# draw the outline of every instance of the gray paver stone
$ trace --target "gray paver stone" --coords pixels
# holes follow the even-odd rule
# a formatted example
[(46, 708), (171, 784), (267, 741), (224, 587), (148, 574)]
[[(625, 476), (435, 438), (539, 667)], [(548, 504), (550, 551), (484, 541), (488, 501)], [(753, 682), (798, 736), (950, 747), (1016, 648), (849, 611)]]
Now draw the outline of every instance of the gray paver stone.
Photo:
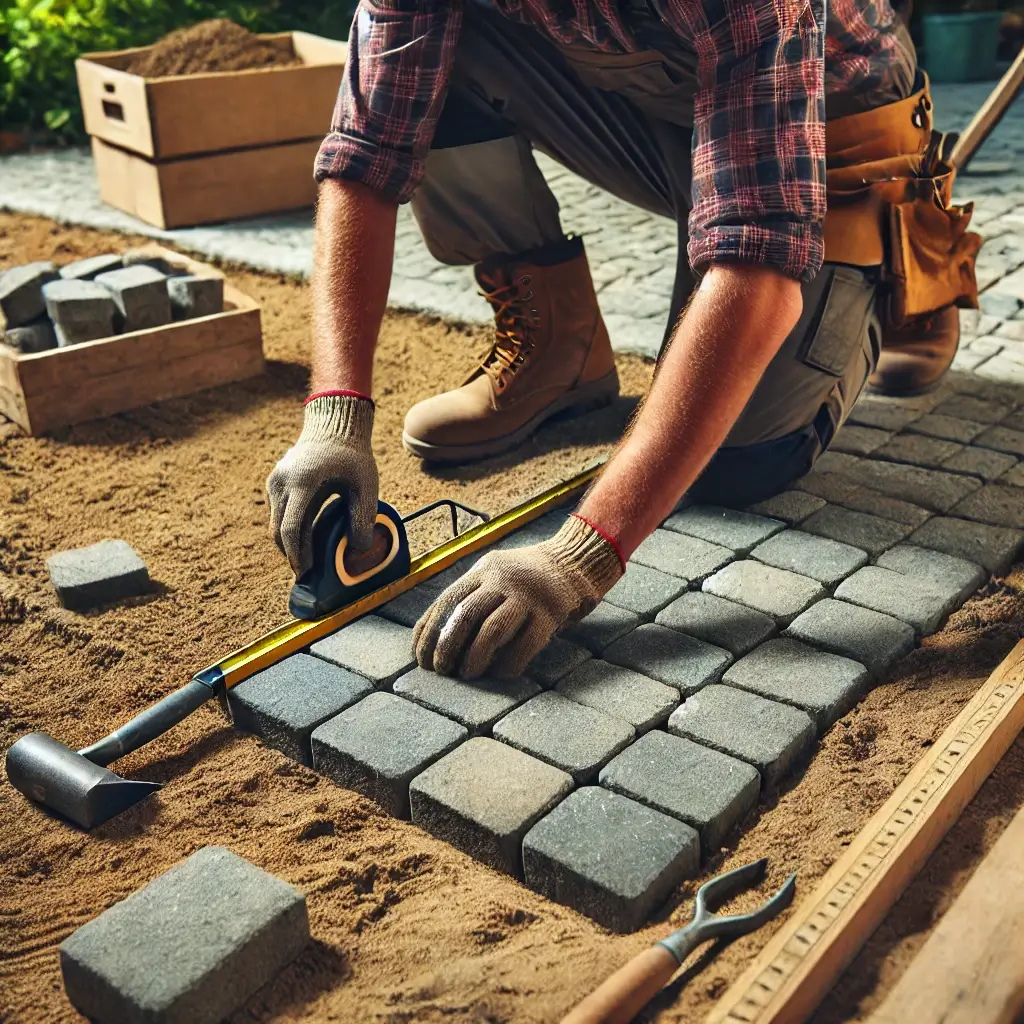
[(808, 577), (766, 565), (751, 558), (730, 565), (704, 582), (703, 588), (706, 592), (749, 606), (770, 616), (783, 626), (826, 593), (819, 582)]
[(999, 482), (1007, 485), (1024, 488), (1024, 461), (1020, 461), (1002, 475)]
[(841, 429), (831, 443), (829, 450), (847, 454), (866, 455), (886, 444), (893, 436), (892, 432), (872, 427), (856, 425), (848, 422)]
[(877, 564), (881, 567), (929, 582), (946, 594), (957, 607), (981, 586), (987, 575), (980, 566), (972, 562), (939, 552), (911, 545), (898, 545), (879, 558)]
[(839, 474), (824, 472), (818, 469), (814, 469), (794, 483), (801, 490), (822, 499), (826, 502), (841, 503), (857, 491), (860, 487), (858, 483)]
[(609, 762), (599, 775), (601, 785), (684, 821), (699, 831), (702, 856), (706, 858), (716, 852), (729, 832), (757, 802), (760, 788), (760, 775), (754, 767), (733, 757), (678, 736), (657, 730), (645, 735)]
[(317, 727), (312, 734), (313, 768), (343, 787), (357, 791), (374, 800), (396, 817), (409, 818), (409, 784), (414, 777), (469, 736), (467, 729), (445, 717), (391, 693), (375, 692)]
[(415, 624), (439, 595), (438, 591), (423, 583), (404, 592), (384, 605), (376, 609), (375, 614), (389, 620), (410, 628)]
[(860, 459), (846, 475), (857, 484), (871, 488), (884, 494), (938, 512), (945, 512), (979, 485), (978, 481), (970, 477), (902, 463), (895, 463), (872, 459)]
[(417, 667), (394, 682), (394, 692), (461, 723), (475, 735), (487, 732), (496, 721), (529, 698), (541, 692), (541, 688), (537, 683), (525, 678), (507, 679), (482, 678), (467, 680), (439, 675), (431, 671)]
[(864, 397), (854, 407), (849, 417), (850, 423), (892, 431), (901, 430), (920, 416), (921, 411), (899, 404), (883, 400), (872, 401)]
[(877, 450), (874, 454), (876, 458), (908, 463), (929, 468), (937, 468), (962, 449), (962, 443), (926, 436), (922, 434), (907, 433), (896, 436), (888, 443)]
[(244, 680), (227, 691), (227, 701), (233, 722), (237, 727), (261, 737), (268, 745), (312, 768), (311, 734), (316, 727), (369, 694), (373, 687), (366, 679), (305, 653), (297, 653)]
[(703, 591), (685, 593), (660, 613), (656, 619), (656, 624), (671, 628), (729, 652), (735, 657), (739, 657), (775, 633), (777, 627), (774, 619), (754, 609)]
[(168, 278), (152, 267), (144, 265), (136, 265), (101, 274), (96, 277), (96, 283), (109, 290), (123, 319), (123, 329), (126, 333), (158, 327), (169, 323), (172, 319), (170, 298), (168, 294)]
[(664, 524), (665, 528), (699, 538), (730, 550), (739, 555), (745, 555), (753, 547), (784, 528), (784, 523), (746, 512), (742, 512), (715, 506), (694, 505), (672, 516)]
[(0, 274), (0, 310), (3, 314), (8, 328), (23, 326), (40, 317), (46, 310), (42, 288), (45, 284), (57, 280), (58, 275), (53, 262), (40, 261), (13, 267)]
[(674, 687), (685, 696), (720, 678), (722, 672), (732, 659), (729, 652), (671, 628), (655, 624), (645, 624), (610, 646), (603, 655), (607, 661), (629, 668)]
[(587, 647), (596, 656), (601, 656), (608, 646), (638, 626), (640, 620), (637, 614), (621, 608), (602, 600), (591, 613), (578, 622), (564, 630), (562, 635), (569, 640)]
[(689, 698), (670, 717), (668, 728), (670, 732), (738, 758), (754, 766), (760, 773), (766, 786), (775, 784), (809, 751), (814, 739), (814, 722), (804, 711), (730, 686), (712, 685)]
[(46, 559), (49, 577), (61, 603), (66, 608), (80, 610), (146, 593), (150, 587), (150, 579), (146, 565), (129, 544), (123, 540), (106, 540), (90, 546), (58, 553)]
[(782, 521), (792, 526), (798, 524), (826, 504), (825, 500), (804, 491), (788, 490), (749, 507), (748, 512)]
[(1024, 489), (998, 484), (986, 484), (954, 507), (952, 514), (956, 516), (998, 526), (1024, 529)]
[(825, 731), (860, 699), (867, 687), (868, 673), (865, 666), (848, 658), (814, 649), (796, 640), (781, 638), (763, 644), (728, 669), (723, 678), (724, 683), (803, 709), (812, 717), (819, 734)]
[(70, 1002), (85, 1016), (101, 1024), (212, 1024), (229, 1016), (300, 953), (310, 939), (305, 896), (298, 890), (224, 848), (208, 845), (73, 932), (60, 946), (61, 971)]
[(878, 566), (866, 566), (842, 583), (835, 592), (836, 598), (893, 616), (913, 626), (918, 635), (929, 635), (936, 631), (955, 605), (954, 597), (926, 580), (912, 577)]
[(57, 347), (57, 337), (53, 326), (48, 318), (44, 317), (23, 326), (11, 328), (0, 334), (0, 341), (19, 352), (25, 354), (31, 354), (51, 349)]
[(179, 320), (203, 317), (223, 312), (224, 307), (223, 296), (224, 279), (214, 275), (189, 275), (174, 276), (166, 278), (166, 287), (171, 306), (173, 318)]
[(640, 544), (633, 554), (632, 560), (692, 582), (698, 582), (728, 563), (735, 557), (731, 550), (698, 538), (665, 529), (657, 529)]
[(310, 648), (310, 653), (365, 677), (379, 687), (387, 686), (415, 665), (411, 629), (375, 615), (369, 615), (346, 626), (337, 632), (313, 644)]
[(875, 558), (888, 548), (906, 538), (914, 527), (832, 505), (825, 508), (809, 517), (801, 526), (804, 531), (845, 543), (865, 551)]
[(827, 599), (820, 602), (798, 617), (786, 630), (786, 634), (816, 647), (839, 654), (865, 665), (874, 678), (881, 679), (895, 662), (913, 649), (915, 636), (911, 626), (891, 616), (839, 600)]
[(977, 563), (998, 576), (1006, 573), (1024, 545), (1024, 532), (960, 519), (935, 517), (908, 537), (908, 543), (942, 552)]
[(688, 584), (686, 579), (664, 573), (636, 562), (629, 562), (624, 574), (605, 596), (605, 600), (615, 605), (636, 613), (642, 621), (649, 621), (663, 608), (687, 589)]
[(414, 780), (410, 787), (412, 819), (414, 823), (486, 864), (522, 878), (521, 846), (523, 837), (535, 822), (573, 789), (573, 781), (570, 775), (512, 747), (488, 738), (471, 738), (434, 764)]
[(115, 334), (115, 320), (117, 308), (112, 296), (105, 288), (93, 281), (65, 280), (58, 279), (43, 285), (43, 292), (47, 313), (53, 322), (59, 345), (65, 346), (108, 337)]
[(985, 428), (981, 423), (938, 413), (931, 413), (923, 416), (910, 425), (909, 430), (926, 435), (964, 443), (969, 442)]
[(555, 636), (529, 663), (524, 674), (545, 688), (551, 687), (592, 657), (591, 652), (585, 648), (568, 640)]
[(173, 263), (151, 250), (143, 248), (126, 250), (122, 253), (121, 262), (126, 267), (141, 265), (149, 266), (168, 276), (187, 273), (186, 264), (178, 262)]
[(945, 468), (953, 471), (966, 473), (977, 476), (987, 481), (995, 480), (1017, 463), (1016, 457), (991, 449), (967, 446), (945, 463)]
[(830, 588), (860, 567), (866, 564), (868, 557), (864, 551), (838, 541), (797, 530), (787, 530), (776, 535), (754, 549), (751, 553), (751, 557), (774, 567), (787, 570), (816, 580)]
[(588, 787), (575, 791), (529, 831), (522, 844), (526, 885), (550, 899), (571, 907), (614, 931), (629, 932), (639, 928), (681, 881), (696, 874), (699, 866), (698, 835), (691, 827), (649, 807), (601, 787)]
[(1001, 420), (1011, 411), (1009, 406), (962, 394), (955, 394), (938, 405), (932, 411), (933, 413), (986, 424), (996, 423)]
[(853, 511), (860, 512), (913, 527), (919, 526), (932, 516), (932, 512), (917, 505), (888, 496), (867, 487), (857, 487), (837, 503)]
[(583, 784), (595, 778), (602, 765), (635, 739), (635, 730), (624, 720), (568, 699), (559, 693), (548, 691), (534, 697), (508, 714), (492, 728), (496, 739), (541, 759), (570, 774), (577, 784)]
[(74, 261), (64, 265), (59, 270), (59, 276), (64, 279), (79, 280), (93, 280), (100, 274), (123, 267), (122, 257), (117, 254), (104, 254)]
[(628, 669), (599, 660), (592, 660), (587, 662), (558, 684), (555, 691), (570, 699), (612, 715), (627, 722), (640, 734), (664, 723), (680, 701), (679, 690)]

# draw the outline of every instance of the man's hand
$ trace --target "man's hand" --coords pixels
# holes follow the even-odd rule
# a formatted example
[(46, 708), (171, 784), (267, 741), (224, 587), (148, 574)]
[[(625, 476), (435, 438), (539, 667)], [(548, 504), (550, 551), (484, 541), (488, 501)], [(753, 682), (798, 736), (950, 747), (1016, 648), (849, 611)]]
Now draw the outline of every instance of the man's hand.
[(348, 535), (354, 548), (365, 549), (371, 546), (378, 501), (378, 474), (371, 447), (374, 406), (367, 398), (344, 395), (327, 395), (312, 398), (305, 407), (304, 426), (298, 441), (277, 464), (266, 482), (274, 540), (289, 560), (297, 579), (312, 565), (311, 533), (313, 520), (326, 499), (335, 494), (347, 502), (349, 517)]
[(532, 658), (544, 648), (556, 631), (588, 614), (625, 571), (616, 547), (582, 519), (572, 516), (552, 540), (518, 550), (489, 552), (461, 579), (444, 591), (415, 626), (413, 642), (420, 667), (469, 679), (485, 674), (506, 678), (521, 675)]

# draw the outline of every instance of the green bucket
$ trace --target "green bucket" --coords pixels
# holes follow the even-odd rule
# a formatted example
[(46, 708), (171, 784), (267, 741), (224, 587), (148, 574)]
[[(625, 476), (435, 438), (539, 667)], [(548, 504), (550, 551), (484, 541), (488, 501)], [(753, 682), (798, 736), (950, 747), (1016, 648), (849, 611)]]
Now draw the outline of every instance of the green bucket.
[(924, 62), (931, 81), (937, 83), (956, 83), (993, 80), (999, 77), (996, 69), (1001, 23), (1003, 15), (1001, 11), (985, 11), (942, 14), (924, 14), (922, 19)]

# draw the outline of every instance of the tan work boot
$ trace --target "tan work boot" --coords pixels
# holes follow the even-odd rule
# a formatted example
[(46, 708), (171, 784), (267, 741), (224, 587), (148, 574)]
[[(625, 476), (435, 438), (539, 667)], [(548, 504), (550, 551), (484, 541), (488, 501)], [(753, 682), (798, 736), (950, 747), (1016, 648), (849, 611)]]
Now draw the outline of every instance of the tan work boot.
[(959, 309), (950, 305), (929, 316), (915, 319), (901, 328), (884, 333), (878, 365), (868, 381), (869, 390), (892, 397), (908, 397), (928, 391), (944, 376), (955, 358), (960, 338)]
[(496, 334), (490, 353), (462, 387), (421, 401), (407, 412), (402, 441), (409, 452), (425, 460), (439, 462), (469, 461), (501, 453), (517, 445), (552, 415), (571, 409), (578, 411), (610, 403), (618, 394), (619, 382), (607, 331), (600, 313), (581, 238), (574, 238), (516, 257), (495, 258), (476, 266), (476, 280), (494, 311)]

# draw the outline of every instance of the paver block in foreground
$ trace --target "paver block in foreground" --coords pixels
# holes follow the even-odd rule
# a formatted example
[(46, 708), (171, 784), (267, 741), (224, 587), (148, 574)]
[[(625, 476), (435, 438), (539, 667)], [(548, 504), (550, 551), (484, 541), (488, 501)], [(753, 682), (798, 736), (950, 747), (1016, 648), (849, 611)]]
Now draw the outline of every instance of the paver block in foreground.
[(635, 628), (640, 622), (639, 615), (602, 600), (591, 613), (578, 622), (564, 630), (562, 635), (568, 640), (586, 647), (596, 656), (600, 657), (608, 646)]
[(689, 698), (670, 718), (668, 728), (670, 732), (743, 760), (757, 768), (767, 786), (775, 784), (809, 751), (815, 736), (814, 722), (806, 713), (796, 708), (726, 685), (711, 685)]
[(865, 552), (848, 544), (796, 530), (787, 530), (774, 536), (751, 551), (751, 557), (766, 564), (814, 579), (828, 587), (833, 586), (865, 564), (869, 558)]
[(604, 712), (628, 722), (639, 734), (664, 723), (681, 700), (677, 689), (620, 666), (599, 660), (590, 660), (558, 684), (556, 691), (569, 699)]
[(735, 657), (739, 657), (773, 635), (777, 629), (775, 620), (761, 612), (703, 591), (685, 593), (661, 612), (656, 619), (656, 624), (670, 628), (729, 652)]
[(524, 673), (529, 678), (535, 681), (545, 688), (551, 687), (592, 657), (591, 652), (585, 648), (568, 640), (555, 636), (529, 663)]
[(739, 555), (746, 555), (752, 548), (784, 528), (784, 522), (744, 512), (714, 506), (698, 505), (689, 507), (670, 517), (664, 524), (665, 528), (696, 537), (728, 549)]
[(541, 692), (541, 686), (527, 678), (503, 679), (480, 678), (468, 680), (440, 675), (431, 671), (417, 667), (394, 682), (394, 692), (462, 724), (474, 735), (485, 733), (502, 717), (523, 702)]
[(979, 564), (992, 573), (999, 575), (1005, 574), (1019, 554), (1024, 543), (1024, 533), (1017, 530), (972, 522), (961, 519), (935, 517), (922, 526), (908, 538), (907, 543), (938, 551)]
[(781, 625), (785, 625), (825, 594), (825, 590), (819, 582), (808, 577), (766, 565), (751, 558), (728, 566), (706, 581), (703, 588), (705, 592), (749, 606), (771, 617)]
[(760, 774), (753, 766), (723, 753), (657, 729), (643, 736), (607, 764), (599, 776), (601, 785), (679, 819), (697, 829), (700, 835), (702, 858), (714, 855), (731, 829), (757, 803), (760, 787)]
[(90, 546), (57, 553), (46, 560), (50, 579), (62, 605), (68, 609), (80, 610), (146, 593), (151, 585), (146, 565), (128, 543), (122, 540), (106, 540)]
[(0, 274), (0, 307), (8, 328), (24, 326), (44, 314), (46, 308), (42, 288), (48, 283), (58, 279), (57, 269), (52, 262), (39, 261), (28, 264), (12, 267)]
[(635, 613), (644, 621), (649, 621), (663, 608), (687, 589), (688, 581), (635, 562), (629, 562), (624, 574), (605, 596), (606, 601)]
[(907, 576), (894, 571), (876, 566), (866, 566), (842, 583), (836, 591), (835, 597), (897, 618), (912, 626), (919, 635), (929, 635), (935, 632), (955, 605), (955, 597), (927, 581)]
[(125, 333), (163, 326), (172, 320), (171, 304), (167, 289), (168, 278), (152, 267), (144, 265), (136, 265), (96, 276), (96, 283), (108, 289), (113, 297), (123, 321), (123, 329)]
[(122, 256), (115, 254), (104, 254), (74, 261), (62, 266), (59, 271), (59, 276), (64, 279), (85, 280), (94, 280), (99, 274), (123, 268)]
[(322, 724), (312, 734), (313, 767), (317, 771), (343, 787), (357, 791), (374, 800), (397, 817), (409, 818), (409, 783), (418, 774), (468, 736), (468, 731), (462, 726), (440, 715), (391, 693), (374, 692), (361, 701)]
[(556, 692), (547, 691), (540, 694), (514, 710), (494, 726), (492, 731), (495, 738), (551, 764), (570, 775), (578, 785), (595, 779), (601, 767), (617, 753), (635, 739), (635, 730), (626, 721), (569, 699)]
[(735, 556), (731, 550), (698, 538), (665, 529), (657, 529), (640, 544), (632, 555), (632, 561), (643, 564), (691, 582), (699, 582), (732, 560)]
[(885, 553), (877, 562), (879, 566), (931, 583), (949, 595), (957, 605), (961, 604), (983, 584), (987, 574), (978, 564), (940, 552), (911, 545), (899, 545)]
[(788, 490), (749, 507), (748, 512), (782, 521), (791, 526), (797, 525), (813, 513), (826, 505), (826, 500), (804, 491)]
[(166, 287), (174, 319), (179, 320), (203, 317), (223, 312), (223, 278), (213, 275), (193, 275), (189, 274), (170, 277), (166, 279)]
[(82, 1014), (99, 1024), (215, 1024), (231, 1014), (300, 953), (310, 938), (305, 896), (298, 890), (220, 846), (205, 847), (75, 931), (60, 947), (61, 969), (69, 1000)]
[(882, 679), (895, 662), (914, 648), (914, 629), (906, 623), (887, 615), (839, 600), (827, 599), (815, 605), (795, 620), (786, 630), (786, 634), (811, 645), (849, 658), (864, 665), (875, 679)]
[(685, 696), (697, 691), (703, 686), (720, 678), (722, 672), (731, 659), (729, 652), (664, 626), (649, 624), (640, 627), (608, 648), (604, 655), (607, 661), (627, 667), (675, 688)]
[(43, 286), (43, 293), (47, 313), (54, 324), (58, 342), (61, 347), (112, 336), (116, 333), (115, 322), (117, 308), (111, 293), (94, 281), (65, 280), (57, 279)]
[(310, 653), (363, 676), (379, 687), (387, 686), (416, 663), (412, 643), (412, 629), (394, 623), (375, 615), (369, 615), (346, 626), (337, 632), (313, 644), (310, 649)]
[(865, 551), (872, 557), (876, 557), (890, 547), (905, 539), (913, 527), (834, 505), (825, 508), (809, 517), (801, 526), (804, 531), (835, 540)]
[(569, 774), (511, 747), (488, 738), (478, 737), (469, 740), (435, 763), (413, 781), (410, 787), (412, 818), (414, 823), (488, 865), (522, 878), (521, 847), (523, 836), (538, 819), (571, 791), (573, 783)]
[(237, 727), (261, 737), (268, 745), (312, 768), (311, 734), (316, 727), (369, 694), (374, 689), (368, 680), (322, 660), (303, 653), (297, 653), (244, 680), (227, 691), (227, 700), (233, 722)]
[(814, 649), (792, 639), (780, 638), (760, 646), (728, 669), (723, 678), (725, 683), (804, 710), (811, 716), (819, 733), (823, 732), (857, 702), (865, 692), (869, 676), (865, 666), (848, 658)]
[(617, 932), (635, 931), (681, 881), (696, 874), (699, 866), (698, 835), (691, 827), (656, 810), (600, 787), (588, 787), (575, 791), (529, 831), (522, 844), (526, 885), (548, 898), (571, 907)]

